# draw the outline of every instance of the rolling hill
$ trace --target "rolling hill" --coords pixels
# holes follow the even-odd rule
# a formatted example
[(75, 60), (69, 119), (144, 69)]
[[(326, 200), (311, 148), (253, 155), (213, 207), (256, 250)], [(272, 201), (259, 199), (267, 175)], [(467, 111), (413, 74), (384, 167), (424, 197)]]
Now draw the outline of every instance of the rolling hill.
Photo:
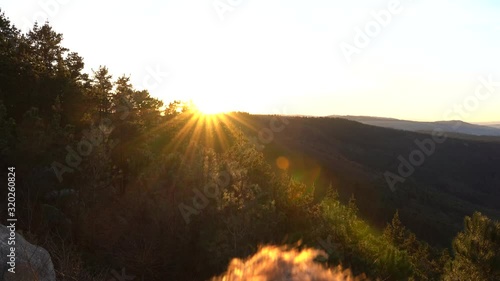
[[(341, 118), (320, 118), (286, 117), (288, 124), (285, 130), (272, 134), (272, 142), (264, 146), (263, 150), (269, 161), (274, 161), (280, 156), (289, 160), (289, 172), (298, 179), (316, 186), (316, 196), (320, 199), (330, 185), (339, 191), (341, 197), (346, 203), (350, 196), (354, 194), (362, 215), (375, 225), (382, 227), (389, 221), (395, 211), (399, 210), (403, 222), (421, 238), (431, 243), (447, 246), (451, 238), (461, 228), (463, 217), (477, 210), (495, 219), (500, 219), (500, 173), (497, 168), (500, 164), (500, 143), (452, 138), (448, 138), (444, 143), (436, 145), (435, 153), (427, 157), (423, 163), (402, 183), (398, 183), (394, 192), (389, 187), (384, 175), (387, 171), (396, 173), (400, 164), (399, 156), (408, 160), (410, 153), (419, 149), (415, 142), (429, 139), (430, 135), (424, 133), (396, 130), (364, 124)], [(238, 117), (242, 128), (250, 136), (258, 136), (277, 117), (243, 115)]]
[(477, 123), (480, 125), (491, 127), (500, 129), (500, 122), (489, 122), (485, 123)]
[(430, 132), (434, 130), (441, 130), (448, 133), (457, 134), (462, 134), (478, 136), (491, 136), (500, 137), (500, 125), (496, 124), (473, 124), (460, 121), (448, 121), (426, 122), (420, 122), (387, 118), (360, 116), (328, 116), (333, 117), (342, 118), (359, 122), (364, 124), (394, 129), (419, 132), (419, 131)]

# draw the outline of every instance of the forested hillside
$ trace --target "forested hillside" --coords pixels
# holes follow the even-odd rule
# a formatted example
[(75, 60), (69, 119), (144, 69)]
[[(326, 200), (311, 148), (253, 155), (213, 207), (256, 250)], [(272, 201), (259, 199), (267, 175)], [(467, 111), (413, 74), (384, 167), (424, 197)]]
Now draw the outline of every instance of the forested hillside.
[[(280, 157), (285, 157), (290, 161), (289, 173), (310, 185), (314, 184), (320, 189), (332, 183), (345, 203), (354, 194), (364, 218), (381, 228), (393, 215), (398, 208), (405, 224), (421, 238), (432, 244), (447, 247), (454, 236), (462, 227), (463, 217), (479, 211), (497, 220), (500, 218), (500, 173), (497, 168), (500, 164), (500, 145), (496, 142), (489, 142), (484, 139), (464, 139), (451, 134), (441, 143), (433, 142), (431, 134), (418, 133), (374, 127), (343, 119), (329, 118), (286, 117), (286, 129), (273, 134), (273, 142), (259, 147), (270, 162)], [(250, 116), (241, 114), (236, 122), (251, 125), (240, 126), (246, 131), (256, 136), (262, 128), (268, 128), (273, 116)], [(397, 176), (399, 167), (404, 160), (408, 163), (408, 169), (413, 168), (413, 173), (401, 181), (397, 181), (392, 189), (385, 176), (388, 171)], [(422, 153), (425, 157), (421, 165), (412, 165), (409, 157), (416, 151)], [(433, 152), (426, 155), (421, 151), (432, 148)], [(317, 195), (320, 199), (324, 190), (317, 190)]]
[[(2, 171), (15, 166), (16, 181), (17, 229), (27, 240), (48, 250), (54, 263), (58, 280), (113, 280), (113, 273), (123, 269), (137, 280), (205, 280), (223, 274), (232, 258), (244, 258), (254, 253), (263, 245), (287, 245), (292, 248), (313, 247), (328, 252), (328, 258), (317, 262), (326, 267), (341, 266), (375, 280), (500, 280), (500, 224), (485, 215), (497, 216), (498, 174), (485, 163), (467, 177), (466, 165), (454, 159), (455, 147), (464, 143), (455, 139), (446, 145), (448, 162), (430, 162), (424, 177), (414, 180), (404, 193), (397, 191), (390, 196), (376, 184), (380, 174), (406, 146), (395, 132), (348, 121), (251, 115), (244, 113), (205, 116), (181, 101), (165, 105), (146, 91), (135, 89), (127, 76), (113, 77), (104, 65), (89, 73), (83, 73), (84, 61), (77, 53), (62, 47), (63, 36), (52, 29), (49, 24), (35, 25), (29, 33), (23, 34), (2, 14), (0, 18), (0, 150)], [(412, 214), (406, 206), (414, 203), (433, 210), (443, 208), (441, 218), (453, 226), (458, 215), (465, 222), (452, 236), (420, 232), (416, 234), (403, 224)], [(437, 194), (443, 196), (453, 195), (458, 204), (455, 213), (448, 213), (453, 204), (434, 196), (434, 191), (446, 188), (451, 181), (438, 182), (443, 186), (434, 187), (431, 179), (441, 171), (460, 173), (458, 187), (465, 189)], [(498, 162), (499, 145), (469, 143), (474, 149), (469, 158), (475, 166), (483, 161)], [(309, 164), (323, 168), (323, 154), (341, 158), (332, 169), (339, 171), (317, 181), (311, 176)], [(7, 189), (2, 188), (1, 222), (7, 219)], [(434, 224), (433, 212), (421, 212), (417, 218)], [(485, 149), (491, 159), (474, 158), (475, 153)], [(258, 134), (266, 128), (271, 128), (272, 139)], [(303, 166), (296, 166), (297, 154), (304, 155)], [(419, 184), (428, 193), (409, 192)], [(413, 197), (426, 195), (427, 201), (414, 201)], [(341, 177), (355, 177), (357, 181), (344, 181)], [(309, 122), (325, 122), (320, 128)], [(333, 143), (323, 143), (321, 137), (331, 139)], [(417, 134), (409, 133), (407, 143)], [(297, 167), (306, 169), (301, 175)], [(344, 130), (323, 130), (330, 127)]]

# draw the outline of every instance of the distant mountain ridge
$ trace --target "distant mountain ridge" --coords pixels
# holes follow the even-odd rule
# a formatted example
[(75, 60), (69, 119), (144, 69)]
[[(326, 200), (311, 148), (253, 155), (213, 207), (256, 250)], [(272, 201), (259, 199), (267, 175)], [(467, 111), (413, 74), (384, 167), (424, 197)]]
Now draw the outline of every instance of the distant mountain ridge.
[(422, 132), (429, 132), (435, 130), (443, 130), (441, 131), (457, 134), (461, 134), (477, 136), (489, 136), (500, 137), (500, 124), (473, 124), (460, 121), (446, 121), (426, 122), (422, 122), (379, 117), (361, 116), (345, 116), (331, 115), (330, 117), (341, 118), (359, 122), (364, 124), (407, 131)]
[(496, 128), (500, 129), (500, 120), (499, 122), (495, 122), (481, 123), (477, 123), (480, 125), (490, 127)]

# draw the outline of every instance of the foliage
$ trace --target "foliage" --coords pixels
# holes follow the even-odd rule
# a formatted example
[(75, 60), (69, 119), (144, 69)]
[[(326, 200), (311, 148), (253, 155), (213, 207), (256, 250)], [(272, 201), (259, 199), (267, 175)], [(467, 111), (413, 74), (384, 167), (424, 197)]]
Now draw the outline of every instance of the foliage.
[(464, 230), (457, 235), (453, 242), (454, 259), (447, 268), (444, 280), (500, 280), (500, 222), (491, 220), (479, 212), (475, 212), (471, 218), (467, 216), (464, 220)]
[[(447, 280), (493, 280), (498, 277), (499, 225), (479, 214), (466, 219), (466, 228), (454, 241), (454, 260), (448, 263), (449, 257), (421, 241), (401, 223), (398, 212), (384, 233), (362, 219), (360, 213), (365, 206), (353, 197), (344, 205), (335, 187), (302, 181), (289, 171), (276, 170), (267, 161), (270, 154), (262, 151), (250, 140), (252, 136), (233, 120), (244, 118), (262, 118), (244, 113), (235, 113), (214, 119), (198, 114), (189, 102), (174, 101), (164, 108), (161, 101), (151, 96), (148, 91), (135, 89), (126, 75), (114, 80), (107, 67), (101, 66), (90, 75), (82, 72), (84, 65), (83, 58), (62, 46), (63, 36), (54, 31), (49, 24), (36, 25), (26, 34), (22, 34), (0, 13), (0, 150), (2, 166), (14, 165), (23, 178), (18, 184), (16, 197), (27, 206), (18, 209), (20, 228), (27, 230), (43, 246), (50, 250), (61, 280), (89, 280), (102, 278), (103, 272), (125, 268), (132, 274), (148, 280), (195, 280), (206, 279), (221, 273), (232, 258), (243, 258), (256, 251), (261, 244), (281, 244), (323, 246), (317, 244), (318, 239), (328, 239), (328, 265), (348, 267), (357, 273), (366, 273), (369, 277), (387, 280), (435, 280), (440, 278), (445, 267)], [(318, 189), (325, 189), (326, 197), (318, 196)]]

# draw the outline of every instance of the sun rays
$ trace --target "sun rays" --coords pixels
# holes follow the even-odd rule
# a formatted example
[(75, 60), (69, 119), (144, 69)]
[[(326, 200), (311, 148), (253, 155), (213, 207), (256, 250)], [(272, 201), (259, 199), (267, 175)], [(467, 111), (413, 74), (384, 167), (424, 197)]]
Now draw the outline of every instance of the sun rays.
[(219, 151), (223, 151), (229, 147), (231, 139), (235, 138), (239, 131), (238, 126), (234, 121), (233, 117), (229, 117), (230, 113), (208, 114), (199, 110), (194, 110), (177, 116), (174, 120), (169, 122), (172, 126), (181, 127), (165, 147), (163, 152), (179, 151), (183, 151), (188, 157), (197, 146), (201, 146)]

